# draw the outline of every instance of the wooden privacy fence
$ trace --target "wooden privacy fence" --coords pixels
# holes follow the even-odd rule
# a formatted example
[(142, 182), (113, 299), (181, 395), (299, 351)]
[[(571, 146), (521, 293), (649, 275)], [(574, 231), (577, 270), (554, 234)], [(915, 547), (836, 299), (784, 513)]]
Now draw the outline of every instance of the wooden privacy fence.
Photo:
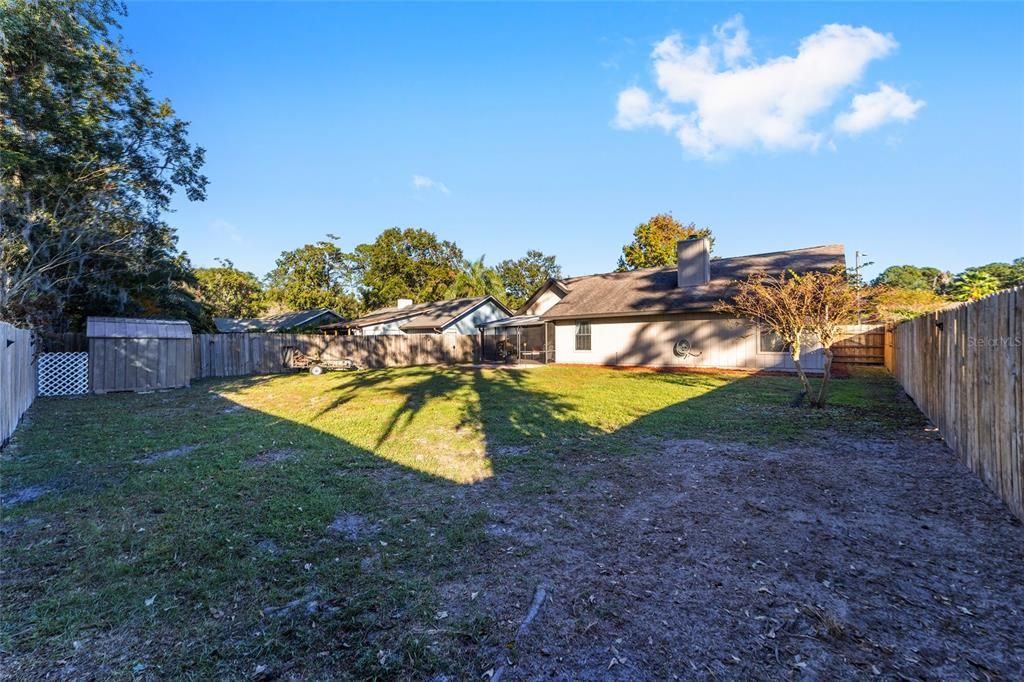
[(842, 334), (838, 341), (833, 345), (834, 362), (838, 364), (857, 365), (885, 365), (886, 337), (891, 333), (884, 324), (863, 324), (861, 325), (847, 325), (842, 328)]
[(428, 334), (401, 336), (334, 336), (306, 334), (266, 333), (199, 334), (193, 336), (193, 378), (220, 377), (287, 372), (288, 349), (294, 348), (308, 355), (318, 355), (326, 359), (352, 359), (359, 367), (389, 367), (436, 364), (471, 363), (479, 359), (479, 339), (475, 336), (448, 334)]
[(14, 431), (24, 413), (31, 405), (36, 395), (36, 387), (35, 358), (32, 337), (29, 331), (16, 328), (9, 324), (0, 322), (0, 446), (6, 443)]
[(1024, 357), (1024, 288), (1019, 287), (943, 311), (922, 316), (900, 324), (894, 334), (894, 374), (907, 393), (939, 429), (946, 441), (964, 462), (1024, 521), (1024, 383), (1022, 376)]
[(43, 333), (39, 335), (38, 342), (41, 352), (87, 352), (89, 347), (87, 334), (83, 332), (68, 332), (66, 333)]

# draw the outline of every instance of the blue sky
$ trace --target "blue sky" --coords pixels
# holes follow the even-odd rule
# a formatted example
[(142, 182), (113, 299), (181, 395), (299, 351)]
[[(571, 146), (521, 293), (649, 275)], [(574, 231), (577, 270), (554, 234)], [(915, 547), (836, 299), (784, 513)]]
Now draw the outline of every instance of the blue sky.
[(492, 264), (534, 248), (557, 255), (568, 275), (611, 270), (634, 225), (661, 211), (714, 229), (717, 255), (727, 256), (838, 242), (871, 255), (870, 275), (889, 264), (911, 263), (953, 270), (1024, 254), (1024, 6), (963, 4), (413, 4), (132, 3), (123, 25), (124, 41), (151, 72), (150, 87), (192, 122), (192, 139), (207, 149), (208, 200), (200, 204), (178, 201), (170, 220), (196, 266), (224, 257), (262, 276), (281, 252), (335, 233), (346, 250), (393, 225), (427, 228)]

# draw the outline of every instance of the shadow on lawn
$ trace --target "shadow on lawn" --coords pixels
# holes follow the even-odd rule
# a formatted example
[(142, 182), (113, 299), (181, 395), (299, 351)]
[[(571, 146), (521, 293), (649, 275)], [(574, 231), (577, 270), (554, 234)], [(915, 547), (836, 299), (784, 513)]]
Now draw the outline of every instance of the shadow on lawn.
[[(603, 428), (587, 420), (602, 416), (578, 402), (589, 399), (571, 391), (558, 392), (531, 377), (531, 373), (551, 370), (496, 369), (492, 370), (426, 366), (409, 368), (368, 370), (333, 377), (322, 389), (326, 402), (305, 421), (292, 421), (296, 428), (309, 429), (344, 445), (346, 450), (367, 458), (395, 463), (454, 483), (470, 483), (493, 475), (513, 455), (627, 449), (643, 438), (733, 438), (746, 441), (779, 440), (806, 428), (829, 427), (830, 413), (788, 408), (799, 387), (795, 380), (757, 375), (739, 375), (724, 384), (721, 377), (705, 374), (622, 370), (609, 380), (611, 387), (613, 408), (633, 414), (613, 427)], [(640, 395), (659, 392), (652, 384), (688, 397), (648, 407), (630, 404), (630, 390)], [(227, 388), (234, 390), (263, 380), (255, 376), (233, 382)], [(425, 463), (416, 448), (435, 459)], [(369, 403), (380, 415), (365, 415)], [(366, 423), (353, 425), (358, 414)], [(443, 405), (451, 405), (450, 411), (440, 414)]]
[[(262, 376), (196, 383), (192, 389), (147, 395), (117, 394), (74, 401), (41, 399), (20, 451), (4, 462), (3, 490), (46, 483), (47, 495), (18, 507), (0, 533), (8, 550), (8, 611), (19, 615), (10, 638), (21, 659), (46, 670), (71, 647), (59, 638), (113, 629), (111, 651), (98, 649), (95, 640), (71, 656), (80, 671), (128, 665), (150, 651), (166, 676), (251, 677), (253, 650), (273, 662), (302, 661), (317, 678), (317, 665), (381, 678), (380, 650), (407, 651), (424, 679), (453, 662), (453, 678), (479, 674), (478, 643), (440, 632), (436, 615), (447, 603), (430, 591), (455, 577), (483, 574), (509, 560), (485, 529), (492, 517), (476, 495), (501, 497), (515, 510), (544, 508), (537, 482), (554, 491), (580, 484), (581, 474), (570, 460), (608, 452), (623, 453), (621, 469), (638, 477), (630, 485), (647, 486), (651, 468), (635, 467), (627, 455), (657, 449), (661, 438), (751, 439), (828, 422), (828, 412), (790, 409), (796, 380), (740, 376), (731, 381), (704, 375), (582, 369), (544, 376), (549, 370), (422, 368), (370, 370), (324, 377)], [(887, 407), (852, 383), (837, 390), (844, 421), (859, 410), (872, 420)], [(508, 471), (517, 485), (505, 494), (500, 486), (468, 490), (456, 487)], [(427, 657), (405, 634), (430, 630), (442, 647)], [(420, 452), (444, 457), (445, 439), (462, 439), (432, 471), (414, 458)], [(329, 627), (307, 626), (309, 600), (324, 602), (317, 618), (331, 619)], [(485, 476), (458, 475), (459, 465)], [(602, 410), (618, 410), (614, 418), (602, 419)], [(159, 640), (158, 625), (174, 636)], [(155, 594), (159, 613), (145, 602)], [(877, 390), (896, 390), (888, 379)]]
[[(574, 406), (569, 399), (530, 382), (525, 371), (513, 369), (490, 370), (427, 366), (395, 369), (375, 369), (326, 377), (322, 394), (310, 398), (317, 403), (311, 415), (296, 415), (293, 397), (261, 404), (248, 397), (249, 389), (267, 382), (265, 377), (242, 377), (216, 389), (225, 397), (254, 412), (278, 419), (253, 428), (261, 429), (284, 420), (297, 430), (309, 430), (311, 434), (290, 436), (288, 440), (316, 438), (322, 451), (339, 447), (354, 456), (395, 463), (455, 483), (470, 483), (493, 475), (494, 455), (522, 451), (547, 439), (592, 436), (597, 430), (574, 415)], [(418, 451), (437, 461), (417, 461)]]

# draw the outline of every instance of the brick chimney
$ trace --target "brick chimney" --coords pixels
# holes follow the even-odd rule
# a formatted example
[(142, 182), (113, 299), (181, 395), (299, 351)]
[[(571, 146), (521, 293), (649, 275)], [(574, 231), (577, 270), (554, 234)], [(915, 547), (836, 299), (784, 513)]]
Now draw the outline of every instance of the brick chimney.
[(706, 238), (695, 238), (677, 242), (677, 279), (679, 287), (694, 286), (708, 283), (710, 279), (710, 241)]

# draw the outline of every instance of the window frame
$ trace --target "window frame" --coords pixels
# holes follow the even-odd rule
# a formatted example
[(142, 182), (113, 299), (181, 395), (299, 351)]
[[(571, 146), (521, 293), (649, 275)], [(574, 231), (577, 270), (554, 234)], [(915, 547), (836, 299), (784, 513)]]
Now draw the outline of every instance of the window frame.
[[(592, 352), (592, 342), (593, 332), (592, 323), (588, 320), (575, 320), (574, 337), (574, 350), (577, 352)], [(581, 347), (581, 338), (586, 338), (586, 348)], [(585, 325), (586, 329), (586, 333), (581, 333), (581, 328)]]
[(757, 351), (759, 354), (780, 355), (785, 355), (790, 353), (789, 344), (784, 344), (782, 350), (778, 350), (766, 349), (764, 346), (764, 336), (767, 334), (773, 334), (778, 337), (778, 335), (770, 329), (762, 325), (758, 325), (757, 344)]

